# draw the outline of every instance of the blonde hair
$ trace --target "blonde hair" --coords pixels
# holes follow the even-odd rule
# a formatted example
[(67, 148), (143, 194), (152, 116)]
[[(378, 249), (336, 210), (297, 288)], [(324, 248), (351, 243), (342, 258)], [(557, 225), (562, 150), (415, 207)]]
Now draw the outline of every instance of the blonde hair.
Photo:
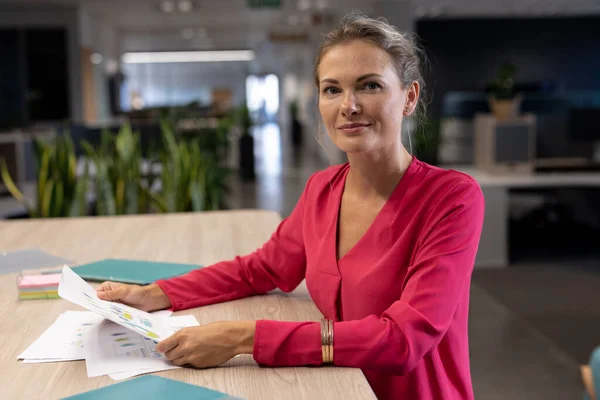
[(318, 89), (319, 79), (318, 69), (321, 61), (326, 52), (334, 46), (354, 40), (362, 40), (369, 41), (389, 55), (403, 88), (407, 87), (413, 82), (419, 82), (420, 92), (418, 103), (414, 112), (417, 122), (424, 122), (426, 118), (426, 97), (425, 84), (422, 71), (426, 62), (426, 57), (425, 53), (418, 44), (416, 35), (400, 31), (395, 27), (391, 25), (383, 18), (372, 18), (362, 13), (352, 12), (344, 17), (336, 27), (323, 37), (317, 51), (314, 64), (314, 78)]

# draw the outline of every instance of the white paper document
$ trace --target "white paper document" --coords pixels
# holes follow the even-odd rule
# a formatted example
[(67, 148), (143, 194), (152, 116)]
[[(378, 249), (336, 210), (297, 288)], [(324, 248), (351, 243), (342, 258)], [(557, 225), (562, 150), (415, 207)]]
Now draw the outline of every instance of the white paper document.
[(42, 359), (31, 358), (27, 359), (23, 359), (22, 362), (24, 364), (28, 364), (49, 363), (62, 362), (73, 361), (78, 361), (82, 359), (78, 358), (71, 358), (73, 359), (65, 358), (44, 358)]
[(171, 333), (167, 326), (163, 322), (163, 318), (156, 317), (149, 313), (118, 303), (106, 301), (99, 299), (94, 288), (93, 288), (66, 265), (62, 269), (62, 276), (59, 284), (58, 293), (60, 297), (66, 299), (118, 324), (151, 340), (160, 341), (166, 339)]
[[(85, 359), (84, 342), (84, 338), (87, 332), (91, 327), (104, 321), (103, 317), (90, 311), (67, 311), (61, 314), (56, 320), (47, 330), (22, 353), (18, 355), (17, 359), (23, 359), (23, 363), (46, 363), (79, 360)], [(152, 313), (153, 317), (168, 318), (173, 312), (169, 310), (162, 310)]]
[[(109, 374), (114, 379), (123, 379), (144, 373), (180, 368), (167, 361), (164, 356), (156, 351), (154, 341), (121, 326), (105, 320), (103, 323), (96, 325), (90, 329), (85, 337), (85, 342), (84, 346), (87, 372), (89, 378)], [(169, 317), (165, 321), (171, 334), (184, 327), (197, 326), (198, 323), (194, 316), (188, 316)]]
[(83, 348), (85, 334), (91, 327), (101, 322), (104, 318), (94, 313), (87, 311), (68, 311), (61, 314), (53, 324), (34, 342), (22, 353), (18, 357), (18, 359), (27, 359), (26, 363), (39, 362), (52, 362), (84, 359), (85, 355)]

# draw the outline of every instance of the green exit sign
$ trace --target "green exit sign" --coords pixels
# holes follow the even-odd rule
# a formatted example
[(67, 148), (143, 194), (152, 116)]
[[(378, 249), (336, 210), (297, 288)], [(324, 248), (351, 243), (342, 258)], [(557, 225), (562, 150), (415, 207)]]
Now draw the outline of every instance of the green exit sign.
[(251, 8), (279, 8), (281, 5), (281, 0), (248, 0), (248, 6)]

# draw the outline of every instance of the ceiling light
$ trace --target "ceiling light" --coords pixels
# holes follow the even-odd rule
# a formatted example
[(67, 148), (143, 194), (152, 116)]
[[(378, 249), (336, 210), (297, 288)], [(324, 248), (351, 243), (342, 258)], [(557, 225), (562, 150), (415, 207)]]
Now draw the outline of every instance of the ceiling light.
[(103, 59), (102, 55), (98, 53), (94, 53), (90, 55), (90, 62), (93, 64), (98, 65), (98, 64), (102, 63)]
[(169, 0), (165, 0), (160, 3), (160, 8), (162, 12), (168, 13), (173, 12), (175, 9), (175, 5), (173, 1)]
[(123, 56), (123, 62), (128, 64), (145, 63), (171, 63), (194, 62), (215, 62), (238, 61), (250, 61), (254, 59), (254, 52), (249, 50), (241, 50), (239, 51), (194, 51), (172, 52), (143, 52), (125, 53)]
[(189, 12), (192, 10), (193, 6), (192, 2), (189, 0), (180, 0), (178, 3), (178, 7), (179, 11), (184, 12)]

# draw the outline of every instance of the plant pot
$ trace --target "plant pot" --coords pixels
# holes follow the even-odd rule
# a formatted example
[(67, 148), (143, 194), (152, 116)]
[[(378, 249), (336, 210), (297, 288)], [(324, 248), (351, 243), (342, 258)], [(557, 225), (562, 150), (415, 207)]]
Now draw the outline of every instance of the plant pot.
[(240, 177), (244, 180), (251, 180), (255, 179), (255, 169), (254, 146), (254, 140), (252, 136), (246, 133), (240, 137), (239, 142), (239, 169)]
[(492, 113), (498, 120), (507, 120), (516, 118), (519, 116), (521, 107), (522, 99), (523, 99), (521, 95), (518, 95), (513, 98), (509, 99), (499, 99), (492, 96), (488, 97), (489, 106)]

